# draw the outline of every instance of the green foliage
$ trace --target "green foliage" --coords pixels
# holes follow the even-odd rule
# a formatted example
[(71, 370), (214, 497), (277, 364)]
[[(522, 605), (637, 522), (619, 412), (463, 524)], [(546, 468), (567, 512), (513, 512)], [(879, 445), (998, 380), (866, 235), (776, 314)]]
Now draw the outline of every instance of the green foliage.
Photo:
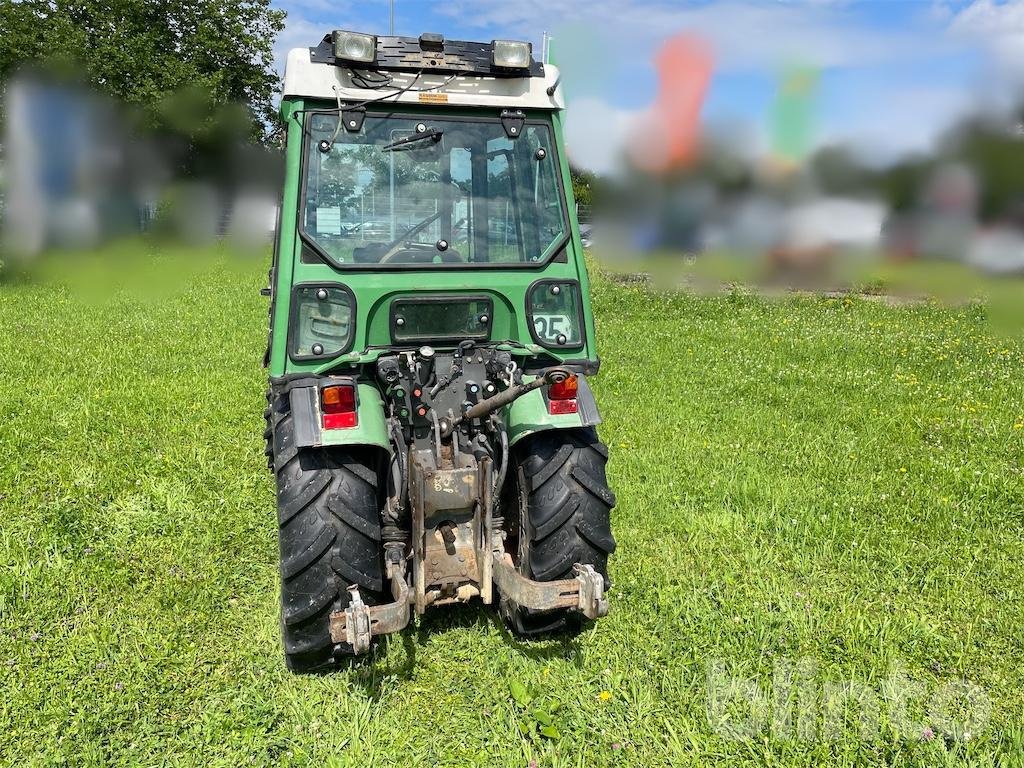
[(561, 708), (562, 702), (552, 696), (538, 694), (519, 681), (513, 679), (509, 684), (510, 694), (515, 706), (518, 730), (525, 739), (532, 740), (539, 738), (555, 740), (560, 738), (561, 734), (555, 722), (555, 717)]
[(968, 164), (976, 172), (980, 182), (980, 215), (988, 219), (1011, 212), (1017, 216), (1024, 204), (1024, 191), (1021, 186), (1020, 168), (1024, 166), (1024, 138), (1016, 125), (1012, 132), (1001, 126), (989, 126), (982, 124), (970, 124), (962, 128), (955, 156)]
[(600, 183), (599, 178), (596, 174), (588, 170), (573, 166), (569, 166), (573, 192), (576, 201), (579, 205), (586, 206), (594, 205), (596, 190)]
[(0, 80), (6, 80), (22, 63), (38, 63), (51, 72), (80, 81), (140, 109), (147, 124), (165, 127), (194, 127), (205, 122), (224, 105), (237, 104), (248, 105), (256, 122), (252, 135), (256, 139), (273, 120), (272, 98), (279, 82), (273, 67), (272, 47), (277, 34), (283, 28), (285, 12), (270, 8), (270, 0), (156, 0), (124, 0), (114, 3), (97, 0), (0, 0)]

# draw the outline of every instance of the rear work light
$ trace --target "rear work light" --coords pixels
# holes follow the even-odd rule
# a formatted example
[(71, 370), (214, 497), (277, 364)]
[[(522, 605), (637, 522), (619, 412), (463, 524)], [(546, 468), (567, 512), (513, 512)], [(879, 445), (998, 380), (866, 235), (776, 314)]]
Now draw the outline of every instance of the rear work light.
[(561, 415), (574, 414), (578, 412), (578, 403), (577, 399), (578, 387), (578, 378), (574, 375), (570, 375), (562, 381), (551, 384), (548, 391), (548, 410), (550, 415)]
[(355, 385), (347, 384), (345, 385), (336, 385), (324, 387), (321, 392), (322, 425), (324, 429), (339, 429), (356, 427), (358, 423)]
[(529, 69), (532, 58), (532, 46), (530, 42), (506, 40), (492, 40), (492, 60), (493, 66), (504, 69)]
[(375, 35), (365, 34), (342, 30), (334, 30), (332, 34), (335, 58), (362, 63), (371, 63), (375, 61), (376, 55), (377, 39)]

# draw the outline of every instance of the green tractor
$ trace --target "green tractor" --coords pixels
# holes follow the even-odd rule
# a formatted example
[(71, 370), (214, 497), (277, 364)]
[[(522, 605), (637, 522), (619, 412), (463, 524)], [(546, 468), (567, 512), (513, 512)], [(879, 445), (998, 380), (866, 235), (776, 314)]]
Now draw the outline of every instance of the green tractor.
[(289, 669), (315, 671), (370, 648), (374, 637), (403, 630), (415, 611), (477, 599), (496, 606), (511, 630), (522, 636), (573, 631), (607, 613), (607, 558), (615, 549), (609, 515), (615, 501), (606, 481), (607, 450), (597, 437), (598, 409), (586, 378), (599, 370), (587, 279), (561, 129), (563, 103), (556, 69), (533, 59), (530, 43), (498, 40), (484, 43), (445, 40), (441, 35), (385, 37), (335, 30), (316, 47), (295, 49), (288, 55), (281, 108), (287, 139), (284, 193), (271, 268), (267, 458), (277, 483), (283, 640)]

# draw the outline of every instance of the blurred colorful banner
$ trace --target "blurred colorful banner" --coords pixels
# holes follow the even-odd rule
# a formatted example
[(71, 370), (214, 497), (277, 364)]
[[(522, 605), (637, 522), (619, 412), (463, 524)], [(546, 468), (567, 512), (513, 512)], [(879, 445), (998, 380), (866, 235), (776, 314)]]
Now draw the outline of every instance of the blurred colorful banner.
[(783, 70), (771, 120), (771, 143), (773, 158), (782, 168), (798, 166), (813, 148), (814, 131), (813, 118), (815, 98), (817, 94), (820, 73), (818, 69), (804, 65), (789, 65)]
[(684, 33), (675, 36), (666, 41), (655, 58), (659, 79), (657, 99), (645, 118), (636, 142), (630, 146), (630, 157), (639, 168), (653, 174), (665, 174), (689, 167), (698, 156), (700, 139), (700, 115), (713, 67), (713, 59), (710, 47), (705, 41), (693, 35)]

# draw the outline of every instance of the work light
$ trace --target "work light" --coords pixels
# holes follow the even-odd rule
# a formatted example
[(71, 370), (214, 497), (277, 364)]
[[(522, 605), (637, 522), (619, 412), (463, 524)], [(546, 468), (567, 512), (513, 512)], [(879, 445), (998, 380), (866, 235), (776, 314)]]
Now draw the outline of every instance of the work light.
[(506, 69), (528, 69), (531, 63), (532, 53), (532, 44), (528, 42), (507, 40), (492, 40), (492, 62), (495, 67)]
[(375, 60), (377, 39), (375, 35), (359, 33), (341, 30), (333, 30), (333, 37), (334, 52), (335, 58), (362, 63), (370, 63)]

